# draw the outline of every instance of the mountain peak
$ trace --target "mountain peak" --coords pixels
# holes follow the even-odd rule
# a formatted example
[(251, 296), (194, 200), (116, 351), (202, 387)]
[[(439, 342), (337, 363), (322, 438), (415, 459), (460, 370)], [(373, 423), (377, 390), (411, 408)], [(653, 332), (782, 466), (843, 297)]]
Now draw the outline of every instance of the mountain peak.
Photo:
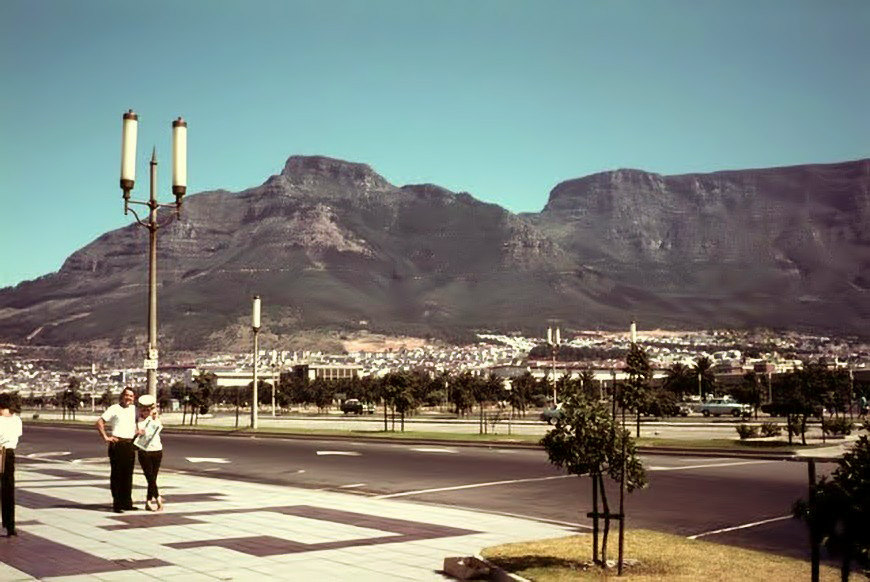
[(350, 162), (324, 156), (311, 156), (295, 155), (289, 157), (281, 174), (291, 183), (303, 185), (311, 185), (325, 182), (368, 190), (388, 190), (394, 187), (366, 164)]

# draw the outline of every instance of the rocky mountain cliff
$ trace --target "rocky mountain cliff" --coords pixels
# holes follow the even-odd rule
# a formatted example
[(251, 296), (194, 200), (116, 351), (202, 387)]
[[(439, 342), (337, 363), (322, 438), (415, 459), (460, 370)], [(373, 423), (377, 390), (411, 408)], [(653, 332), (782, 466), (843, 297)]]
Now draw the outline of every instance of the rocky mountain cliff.
[[(634, 316), (646, 326), (721, 327), (763, 326), (822, 329), (838, 333), (866, 333), (870, 305), (870, 160), (824, 165), (669, 176), (626, 169), (559, 183), (541, 213), (515, 215), (500, 207), (432, 185), (394, 186), (366, 165), (319, 157), (294, 156), (262, 185), (236, 194), (219, 190), (188, 196), (180, 219), (160, 231), (158, 246), (160, 347), (226, 348), (246, 325), (252, 293), (263, 296), (264, 326), (279, 334), (320, 327), (456, 336), (475, 328), (539, 330), (549, 317), (562, 319), (568, 327), (622, 327)], [(0, 291), (0, 338), (39, 343), (98, 342), (108, 345), (136, 344), (144, 334), (147, 293), (147, 231), (133, 224), (107, 233), (70, 256), (58, 272)]]

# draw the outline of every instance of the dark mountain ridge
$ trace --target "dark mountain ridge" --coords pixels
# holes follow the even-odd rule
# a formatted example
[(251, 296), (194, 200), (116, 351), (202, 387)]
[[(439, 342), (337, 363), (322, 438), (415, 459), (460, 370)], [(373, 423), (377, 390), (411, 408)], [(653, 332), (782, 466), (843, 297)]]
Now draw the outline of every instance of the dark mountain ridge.
[[(557, 184), (542, 212), (516, 215), (498, 206), (430, 184), (395, 187), (368, 166), (319, 156), (292, 156), (281, 171), (259, 186), (237, 193), (214, 191), (188, 196), (181, 219), (160, 231), (158, 246), (160, 344), (194, 349), (230, 347), (245, 324), (252, 293), (263, 295), (264, 319), (276, 334), (321, 327), (353, 329), (363, 325), (376, 330), (447, 336), (481, 328), (508, 330), (541, 328), (549, 317), (563, 320), (566, 327), (622, 327), (633, 317), (648, 327), (783, 327), (865, 334), (870, 312), (870, 160), (779, 168), (666, 176), (635, 170), (604, 172)], [(122, 345), (139, 343), (144, 332), (147, 231), (133, 224), (107, 233), (71, 255), (58, 272), (0, 291), (0, 338), (60, 345), (75, 341)]]

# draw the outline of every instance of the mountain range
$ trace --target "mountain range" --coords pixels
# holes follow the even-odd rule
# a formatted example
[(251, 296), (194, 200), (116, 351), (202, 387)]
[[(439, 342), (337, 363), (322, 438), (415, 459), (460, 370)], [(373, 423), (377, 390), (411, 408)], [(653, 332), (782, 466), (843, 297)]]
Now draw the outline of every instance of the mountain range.
[[(225, 349), (237, 346), (248, 324), (252, 294), (263, 296), (263, 326), (278, 337), (315, 329), (379, 331), (456, 339), (480, 329), (539, 333), (551, 321), (559, 321), (564, 329), (624, 329), (633, 318), (644, 328), (783, 328), (866, 336), (870, 317), (870, 159), (837, 163), (666, 176), (627, 168), (560, 182), (540, 213), (517, 213), (432, 184), (394, 186), (366, 165), (318, 156), (292, 156), (281, 171), (258, 186), (240, 192), (210, 191), (187, 196), (179, 219), (158, 231), (159, 322), (161, 349)], [(147, 231), (134, 223), (106, 233), (68, 257), (58, 272), (0, 290), (0, 338), (20, 344), (133, 346), (143, 342), (147, 309)]]

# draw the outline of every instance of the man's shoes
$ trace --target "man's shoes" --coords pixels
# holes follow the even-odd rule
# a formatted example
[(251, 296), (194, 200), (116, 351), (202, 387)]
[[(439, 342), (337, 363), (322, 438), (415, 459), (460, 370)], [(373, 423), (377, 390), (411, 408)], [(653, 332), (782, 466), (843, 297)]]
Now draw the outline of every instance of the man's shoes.
[(117, 507), (113, 507), (113, 512), (118, 514), (123, 513), (124, 510), (121, 508)]
[(8, 529), (7, 532), (6, 536), (9, 537), (17, 536), (18, 535), (17, 530), (13, 528), (14, 529)]
[(140, 509), (141, 508), (131, 505), (129, 506), (124, 508), (124, 511), (136, 511)]

